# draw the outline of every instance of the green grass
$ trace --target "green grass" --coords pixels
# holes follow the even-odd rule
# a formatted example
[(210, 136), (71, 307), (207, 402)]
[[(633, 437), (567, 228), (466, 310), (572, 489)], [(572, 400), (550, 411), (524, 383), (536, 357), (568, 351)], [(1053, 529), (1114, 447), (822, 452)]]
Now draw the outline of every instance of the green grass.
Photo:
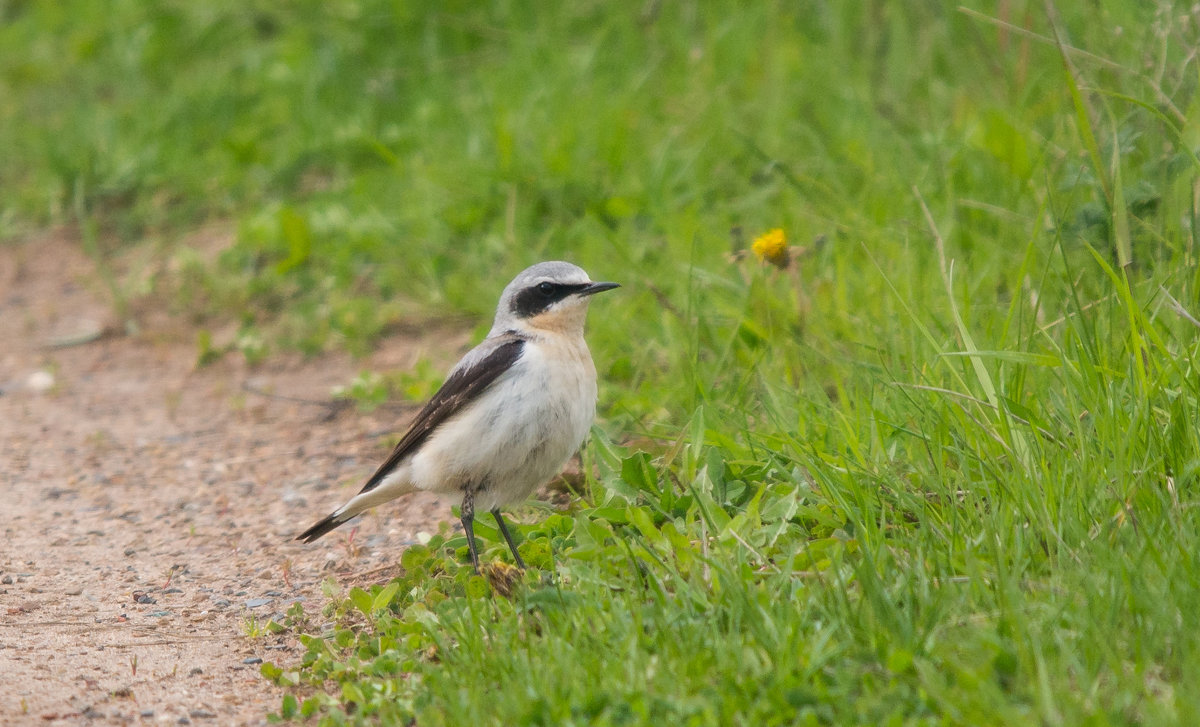
[[(401, 555), (407, 574), (386, 588), (336, 594), (327, 616), (295, 611), (291, 623), (309, 648), (303, 662), (263, 668), (284, 687), (279, 715), (318, 714), (324, 722), (451, 724), (1194, 724), (1200, 721), (1200, 451), (1197, 223), (1200, 23), (1187, 5), (1000, 3), (977, 11), (930, 3), (473, 3), (148, 3), (128, 1), (0, 4), (0, 235), (14, 238), (63, 222), (93, 232), (99, 257), (118, 244), (151, 245), (183, 263), (152, 290), (201, 322), (236, 317), (257, 358), (279, 348), (365, 350), (405, 322), (469, 315), (481, 336), (501, 286), (526, 263), (562, 256), (626, 287), (594, 305), (588, 336), (601, 373), (601, 417), (585, 459), (593, 475), (569, 512), (518, 511), (522, 554), (536, 568), (506, 595), (464, 569), (465, 540), (448, 532)], [(210, 267), (182, 248), (188, 232), (208, 220), (234, 221), (237, 241)], [(802, 252), (788, 271), (766, 266), (745, 251), (753, 237), (778, 226)], [(506, 557), (495, 532), (481, 525), (489, 559)], [(358, 379), (373, 401), (389, 390), (385, 379)], [(205, 338), (201, 357), (224, 355)]]

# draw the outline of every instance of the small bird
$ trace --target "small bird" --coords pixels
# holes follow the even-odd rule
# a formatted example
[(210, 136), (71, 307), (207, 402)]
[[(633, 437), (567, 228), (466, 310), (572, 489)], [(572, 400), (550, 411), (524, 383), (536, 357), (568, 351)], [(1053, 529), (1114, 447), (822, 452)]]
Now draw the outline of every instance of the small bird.
[(597, 395), (596, 371), (583, 335), (590, 295), (619, 287), (615, 282), (592, 282), (584, 270), (567, 262), (549, 261), (528, 267), (504, 288), (488, 337), (453, 366), (444, 384), (419, 413), (386, 461), (377, 469), (356, 496), (296, 538), (310, 543), (370, 508), (416, 490), (461, 495), (461, 518), (475, 572), (479, 573), (479, 561), (472, 521), (477, 507), (492, 514), (520, 569), (525, 567), (500, 512), (500, 506), (526, 499), (535, 488), (557, 474), (581, 445), (593, 422)]

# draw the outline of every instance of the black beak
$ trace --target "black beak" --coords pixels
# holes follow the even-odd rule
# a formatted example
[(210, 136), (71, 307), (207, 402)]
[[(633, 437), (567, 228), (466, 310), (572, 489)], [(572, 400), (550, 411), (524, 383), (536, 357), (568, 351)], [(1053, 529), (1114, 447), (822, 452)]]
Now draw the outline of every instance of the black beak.
[(618, 283), (610, 282), (591, 282), (580, 289), (577, 294), (581, 297), (589, 296), (609, 290), (621, 287)]

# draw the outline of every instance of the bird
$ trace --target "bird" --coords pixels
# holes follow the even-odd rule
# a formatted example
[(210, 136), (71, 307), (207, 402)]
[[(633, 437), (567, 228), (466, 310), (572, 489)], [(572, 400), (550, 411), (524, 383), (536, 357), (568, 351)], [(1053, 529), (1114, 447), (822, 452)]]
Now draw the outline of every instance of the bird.
[(367, 480), (357, 495), (296, 537), (309, 544), (368, 509), (409, 493), (423, 491), (461, 496), (460, 515), (475, 573), (479, 574), (479, 559), (473, 526), (476, 511), (491, 512), (520, 570), (526, 568), (501, 514), (500, 507), (527, 499), (533, 490), (557, 474), (581, 446), (593, 423), (597, 398), (597, 373), (583, 334), (591, 296), (621, 286), (612, 282), (593, 282), (583, 269), (565, 261), (546, 261), (524, 269), (502, 291), (489, 334), (450, 370), (444, 383), (419, 412), (388, 457)]

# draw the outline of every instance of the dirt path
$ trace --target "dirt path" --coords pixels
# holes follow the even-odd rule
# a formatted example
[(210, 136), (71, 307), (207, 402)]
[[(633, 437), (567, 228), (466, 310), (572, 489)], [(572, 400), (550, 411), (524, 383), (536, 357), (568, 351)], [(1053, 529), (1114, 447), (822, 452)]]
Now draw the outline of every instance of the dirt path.
[(333, 577), (345, 585), (386, 581), (405, 544), (450, 516), (448, 504), (421, 495), (362, 519), (351, 541), (349, 526), (308, 547), (290, 539), (346, 497), (387, 451), (381, 433), (395, 428), (404, 416), (388, 409), (365, 415), (350, 409), (330, 418), (326, 408), (248, 393), (243, 386), (309, 399), (327, 399), (332, 385), (347, 382), (360, 368), (404, 368), (430, 349), (449, 362), (466, 336), (390, 341), (367, 362), (333, 354), (313, 361), (283, 356), (250, 370), (234, 355), (196, 370), (195, 331), (153, 327), (134, 337), (110, 334), (90, 343), (54, 348), (47, 343), (112, 321), (89, 261), (69, 241), (46, 239), (22, 246), (0, 246), (0, 724), (263, 724), (265, 714), (278, 708), (280, 693), (259, 676), (256, 660), (295, 661), (301, 648), (290, 637), (248, 637), (248, 622), (262, 623), (300, 598), (310, 613), (319, 613), (322, 579)]

